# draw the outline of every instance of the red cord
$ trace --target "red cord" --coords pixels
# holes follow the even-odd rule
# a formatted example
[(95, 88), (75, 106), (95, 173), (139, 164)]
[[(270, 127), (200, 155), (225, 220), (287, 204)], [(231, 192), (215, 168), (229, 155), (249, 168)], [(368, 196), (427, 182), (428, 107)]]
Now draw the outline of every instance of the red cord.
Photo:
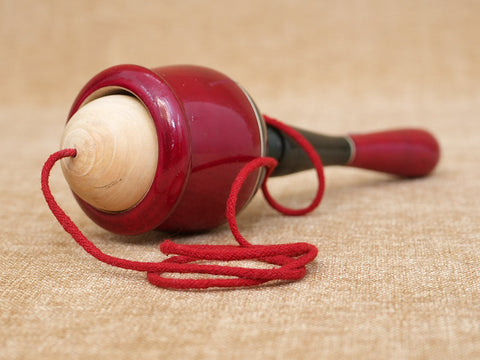
[[(251, 245), (241, 234), (236, 223), (236, 203), (239, 191), (250, 173), (261, 167), (266, 167), (268, 171), (262, 186), (265, 197), (271, 206), (286, 215), (302, 215), (314, 209), (320, 202), (324, 188), (323, 166), (319, 157), (311, 145), (299, 134), (294, 130), (276, 120), (265, 117), (267, 123), (288, 134), (303, 147), (312, 161), (318, 174), (319, 184), (317, 195), (308, 207), (298, 210), (290, 209), (278, 204), (270, 195), (266, 186), (266, 180), (277, 164), (275, 159), (266, 157), (258, 158), (248, 163), (240, 172), (234, 182), (227, 203), (226, 215), (232, 232), (239, 245), (183, 245), (167, 240), (161, 243), (160, 250), (167, 255), (176, 255), (159, 262), (147, 262), (133, 261), (115, 257), (105, 254), (88, 239), (55, 201), (49, 186), (49, 177), (54, 164), (62, 158), (76, 156), (76, 149), (65, 149), (52, 154), (43, 166), (41, 179), (42, 190), (48, 206), (61, 225), (86, 252), (103, 262), (121, 268), (145, 272), (150, 282), (158, 287), (184, 289), (202, 289), (212, 287), (240, 287), (257, 285), (274, 280), (295, 280), (303, 278), (306, 272), (305, 266), (315, 258), (318, 251), (316, 247), (307, 243), (296, 243), (272, 245)], [(260, 269), (230, 266), (193, 263), (201, 260), (224, 261), (258, 260), (273, 265), (273, 267)], [(217, 276), (206, 278), (185, 278), (163, 277), (162, 273), (176, 273), (207, 274)]]
[(318, 187), (316, 195), (310, 205), (302, 209), (293, 209), (285, 207), (276, 202), (270, 194), (267, 188), (265, 180), (262, 186), (262, 190), (267, 201), (273, 208), (285, 215), (296, 216), (304, 215), (312, 211), (320, 204), (325, 188), (325, 182), (322, 162), (320, 157), (317, 153), (314, 148), (306, 139), (306, 138), (293, 128), (277, 120), (264, 115), (264, 118), (267, 124), (274, 127), (288, 135), (298, 143), (304, 150), (310, 159), (317, 173), (318, 181)]

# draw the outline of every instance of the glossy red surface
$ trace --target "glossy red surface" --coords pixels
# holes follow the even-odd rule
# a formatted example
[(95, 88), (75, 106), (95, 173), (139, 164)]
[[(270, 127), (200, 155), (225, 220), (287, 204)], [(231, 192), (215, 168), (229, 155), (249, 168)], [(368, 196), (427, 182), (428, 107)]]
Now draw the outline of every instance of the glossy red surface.
[[(252, 105), (242, 89), (233, 81), (219, 72), (205, 68), (189, 66), (170, 66), (153, 70), (168, 83), (181, 101), (189, 125), (191, 136), (191, 166), (190, 177), (182, 197), (175, 210), (159, 227), (164, 230), (206, 230), (226, 222), (226, 202), (234, 179), (243, 166), (249, 161), (262, 155), (264, 151), (261, 131)], [(256, 190), (259, 178), (259, 171), (256, 171), (244, 185), (238, 199), (239, 210), (245, 205)]]
[[(133, 208), (119, 213), (107, 213), (94, 208), (80, 198), (76, 198), (85, 213), (98, 224), (110, 231), (122, 234), (139, 234), (156, 228), (172, 231), (193, 231), (206, 230), (226, 222), (225, 213), (226, 200), (234, 177), (248, 161), (263, 154), (263, 139), (254, 109), (242, 89), (233, 81), (221, 73), (199, 66), (178, 66), (158, 68), (153, 70), (133, 65), (119, 65), (103, 71), (88, 82), (78, 95), (69, 114), (69, 119), (82, 105), (95, 98), (119, 92), (129, 92), (142, 101), (154, 120), (158, 138), (159, 150), (158, 164), (153, 184), (143, 200)], [(239, 211), (256, 191), (259, 176), (258, 171), (244, 186), (238, 200)]]
[(407, 177), (413, 177), (424, 176), (430, 173), (435, 167), (439, 159), (440, 153), (439, 145), (436, 140), (429, 132), (418, 129), (400, 129), (360, 135), (350, 135), (356, 147), (354, 157), (349, 164), (351, 166), (384, 172)]

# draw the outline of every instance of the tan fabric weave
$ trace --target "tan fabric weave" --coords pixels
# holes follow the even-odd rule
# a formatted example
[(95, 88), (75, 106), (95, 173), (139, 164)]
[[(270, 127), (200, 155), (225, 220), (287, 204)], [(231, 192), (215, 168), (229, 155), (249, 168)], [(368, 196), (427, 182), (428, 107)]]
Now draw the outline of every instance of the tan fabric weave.
[[(467, 0), (411, 1), (224, 1), (64, 1), (2, 0), (0, 4), (0, 205), (0, 359), (297, 359), (480, 359), (480, 214), (479, 210), (480, 90), (480, 2)], [(360, 132), (400, 126), (416, 126), (430, 129), (438, 136), (443, 150), (440, 166), (431, 177), (407, 181), (357, 169), (327, 168), (327, 188), (321, 207), (308, 217), (286, 218), (269, 209), (259, 194), (238, 220), (245, 236), (257, 245), (305, 240), (319, 246), (319, 255), (303, 281), (235, 291), (168, 291), (152, 287), (142, 275), (106, 266), (87, 255), (56, 223), (40, 194), (40, 169), (47, 156), (57, 149), (68, 109), (81, 86), (102, 68), (121, 63), (135, 63), (147, 66), (188, 63), (210, 66), (238, 80), (251, 94), (263, 111), (294, 125), (329, 134)], [(140, 260), (164, 259), (156, 247), (165, 234), (151, 233), (133, 238), (114, 236), (87, 220), (73, 199), (58, 167), (52, 177), (53, 189), (61, 204), (93, 241), (109, 254)], [(281, 202), (294, 206), (305, 204), (314, 192), (316, 182), (311, 172), (270, 181), (271, 190)], [(209, 233), (177, 239), (185, 242), (226, 244), (234, 242), (226, 226)]]

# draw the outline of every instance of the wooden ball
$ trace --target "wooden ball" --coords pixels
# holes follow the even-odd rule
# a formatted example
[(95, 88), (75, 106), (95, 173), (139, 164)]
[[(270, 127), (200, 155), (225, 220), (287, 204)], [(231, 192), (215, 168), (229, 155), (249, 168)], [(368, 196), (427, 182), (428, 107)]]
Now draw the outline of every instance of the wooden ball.
[(79, 109), (68, 122), (65, 128), (61, 142), (61, 148), (77, 148), (77, 157), (62, 159), (62, 171), (73, 192), (83, 200), (99, 210), (110, 212), (118, 212), (127, 210), (133, 207), (141, 201), (150, 188), (155, 175), (158, 159), (158, 142), (154, 123), (148, 111), (137, 98), (127, 95), (110, 95), (93, 100)]

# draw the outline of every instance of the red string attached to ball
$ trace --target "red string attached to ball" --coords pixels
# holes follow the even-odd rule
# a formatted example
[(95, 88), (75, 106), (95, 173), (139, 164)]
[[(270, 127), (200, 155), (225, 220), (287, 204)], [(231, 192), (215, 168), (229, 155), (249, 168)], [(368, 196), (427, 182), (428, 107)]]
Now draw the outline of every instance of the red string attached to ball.
[[(284, 132), (296, 141), (305, 151), (314, 165), (318, 179), (318, 188), (314, 199), (307, 207), (300, 209), (292, 209), (279, 204), (271, 195), (267, 187), (267, 180), (277, 164), (275, 159), (268, 157), (262, 157), (252, 160), (240, 171), (232, 185), (231, 190), (226, 206), (226, 215), (231, 231), (239, 245), (199, 245), (177, 244), (170, 240), (163, 241), (159, 249), (166, 255), (173, 255), (160, 262), (145, 262), (129, 260), (112, 256), (104, 253), (89, 240), (56, 202), (50, 188), (49, 179), (52, 168), (62, 158), (75, 157), (77, 153), (76, 149), (63, 149), (51, 155), (43, 166), (41, 179), (43, 194), (51, 211), (62, 226), (85, 251), (97, 259), (110, 265), (126, 269), (145, 272), (150, 283), (163, 288), (190, 289), (204, 289), (212, 287), (241, 287), (258, 285), (275, 280), (291, 281), (303, 278), (306, 273), (306, 265), (316, 258), (318, 251), (314, 245), (302, 242), (268, 245), (254, 245), (247, 241), (241, 234), (236, 221), (236, 201), (243, 184), (251, 173), (262, 167), (268, 168), (262, 186), (262, 190), (267, 201), (274, 209), (286, 215), (296, 216), (304, 215), (313, 210), (319, 205), (323, 195), (325, 185), (322, 161), (311, 144), (297, 131), (275, 119), (264, 116), (266, 123)], [(202, 263), (206, 261), (228, 262), (254, 260), (273, 265), (273, 268), (254, 268)], [(214, 277), (204, 278), (193, 277), (189, 278), (165, 277), (165, 273), (190, 274), (208, 274)]]

